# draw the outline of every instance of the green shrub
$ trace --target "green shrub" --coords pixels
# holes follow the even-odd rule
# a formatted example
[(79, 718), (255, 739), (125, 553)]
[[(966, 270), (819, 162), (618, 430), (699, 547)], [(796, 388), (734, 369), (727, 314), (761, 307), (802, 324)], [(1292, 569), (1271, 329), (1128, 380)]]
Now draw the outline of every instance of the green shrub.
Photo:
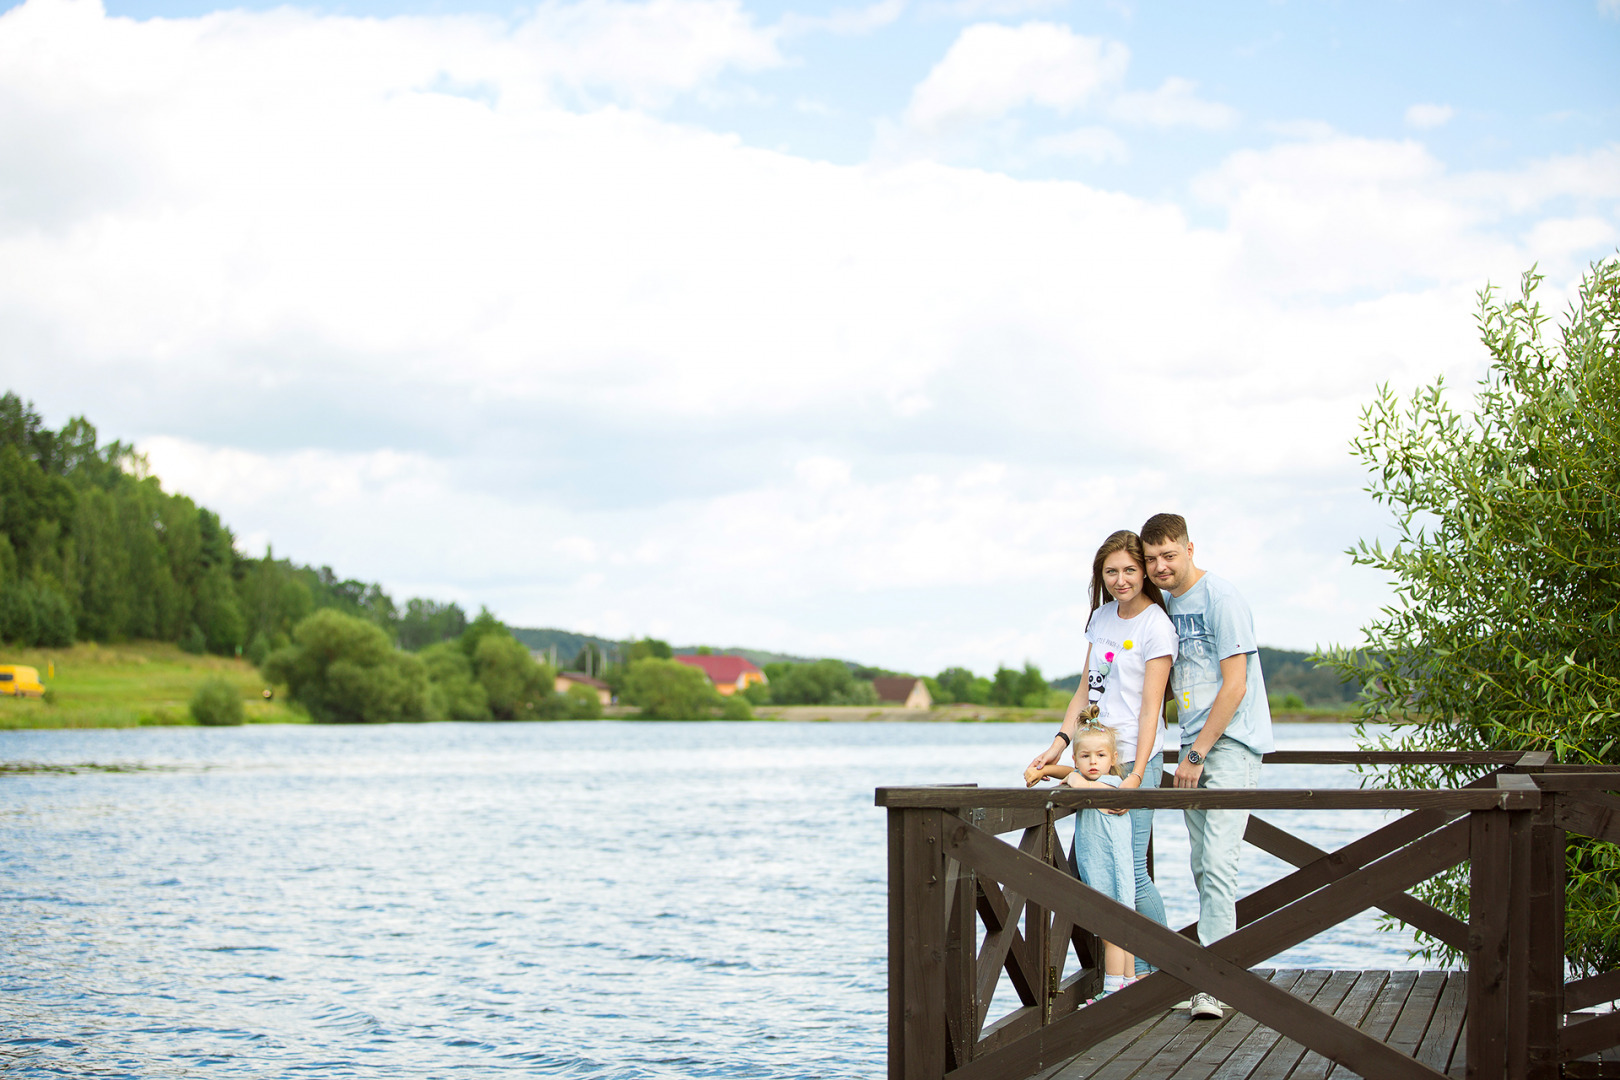
[(724, 697), (719, 717), (723, 720), (741, 721), (754, 719), (753, 712), (746, 698), (739, 694)]
[(268, 678), (286, 684), (294, 701), (304, 706), (315, 721), (329, 723), (364, 723), (420, 721), (428, 718), (428, 672), (420, 657), (396, 649), (385, 632), (371, 622), (324, 608), (300, 622), (293, 633), (293, 644), (270, 655), (263, 670)]
[(564, 692), (569, 704), (569, 717), (575, 719), (599, 719), (602, 715), (602, 707), (598, 691), (592, 687), (580, 685), (572, 685)]
[(632, 663), (626, 677), (625, 699), (631, 704), (639, 706), (643, 716), (661, 719), (705, 719), (713, 717), (713, 710), (721, 704), (720, 696), (701, 670), (672, 659), (647, 658)]
[(229, 726), (243, 724), (245, 717), (243, 703), (239, 692), (228, 680), (213, 676), (199, 684), (190, 701), (190, 715), (197, 724), (208, 726)]

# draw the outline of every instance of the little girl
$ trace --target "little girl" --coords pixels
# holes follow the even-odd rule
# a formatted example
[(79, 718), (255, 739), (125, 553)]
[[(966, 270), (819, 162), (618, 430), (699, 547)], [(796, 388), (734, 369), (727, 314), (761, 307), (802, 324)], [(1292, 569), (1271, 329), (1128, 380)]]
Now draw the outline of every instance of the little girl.
[[(1127, 907), (1135, 908), (1135, 878), (1132, 825), (1125, 811), (1087, 808), (1076, 815), (1074, 855), (1083, 883)], [(1120, 788), (1121, 778), (1115, 732), (1110, 728), (1094, 721), (1079, 725), (1073, 745), (1074, 768), (1058, 764), (1026, 768), (1024, 776), (1028, 787), (1048, 778), (1058, 779), (1074, 788)], [(1104, 941), (1104, 995), (1119, 990), (1134, 973), (1135, 958), (1120, 947)]]

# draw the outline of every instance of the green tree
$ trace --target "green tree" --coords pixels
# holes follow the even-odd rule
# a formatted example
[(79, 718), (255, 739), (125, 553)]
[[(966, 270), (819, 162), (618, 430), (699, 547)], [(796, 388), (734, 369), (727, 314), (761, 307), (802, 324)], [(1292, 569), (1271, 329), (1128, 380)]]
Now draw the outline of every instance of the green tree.
[(1049, 686), (1038, 666), (1027, 661), (1024, 670), (1019, 674), (1014, 692), (1016, 697), (1017, 704), (1027, 708), (1046, 708), (1049, 703)]
[[(1481, 294), (1479, 326), (1492, 362), (1468, 416), (1452, 409), (1440, 381), (1403, 401), (1386, 387), (1365, 411), (1355, 450), (1372, 472), (1371, 495), (1394, 512), (1396, 544), (1362, 542), (1349, 551), (1356, 563), (1376, 568), (1394, 580), (1395, 599), (1367, 629), (1364, 648), (1328, 650), (1318, 658), (1360, 683), (1362, 718), (1397, 725), (1381, 744), (1404, 750), (1551, 750), (1564, 762), (1620, 763), (1620, 651), (1612, 646), (1620, 627), (1620, 259), (1594, 265), (1556, 334), (1534, 297), (1540, 276), (1526, 273), (1518, 296), (1508, 301), (1489, 288)], [(1576, 969), (1592, 973), (1620, 965), (1620, 847), (1569, 835), (1566, 953)], [(1470, 770), (1410, 765), (1381, 772), (1373, 781), (1402, 787), (1458, 783)], [(1438, 879), (1422, 889), (1426, 898), (1462, 918), (1467, 914), (1466, 872)]]
[(988, 679), (975, 676), (971, 670), (960, 667), (951, 667), (941, 671), (936, 680), (941, 693), (935, 700), (941, 701), (987, 705), (991, 699), (992, 684)]
[(442, 604), (431, 600), (414, 598), (407, 601), (405, 612), (398, 623), (398, 640), (401, 647), (411, 650), (418, 650), (442, 641), (456, 639), (467, 629), (468, 623), (465, 612), (454, 602)]
[(848, 665), (836, 659), (825, 659), (807, 663), (772, 663), (765, 668), (771, 687), (771, 703), (790, 705), (876, 705), (877, 698), (870, 682), (856, 679)]
[(554, 695), (555, 674), (550, 667), (537, 663), (525, 646), (505, 632), (485, 633), (477, 639), (472, 659), (474, 670), (487, 695), (489, 709), (497, 720), (545, 719), (546, 706)]
[(419, 654), (429, 677), (428, 717), (435, 720), (484, 721), (493, 719), (487, 691), (475, 675), (472, 662), (455, 641), (443, 641), (423, 649)]
[(421, 658), (396, 649), (386, 633), (372, 622), (328, 608), (314, 613), (296, 627), (291, 645), (270, 655), (264, 668), (267, 677), (287, 685), (293, 700), (304, 706), (316, 721), (335, 723), (420, 721), (428, 718), (428, 677)]
[(632, 663), (626, 675), (625, 698), (628, 703), (639, 706), (643, 716), (661, 719), (707, 719), (713, 715), (713, 710), (722, 704), (721, 697), (701, 670), (674, 660), (649, 657)]
[(628, 663), (633, 663), (638, 660), (651, 658), (664, 659), (670, 659), (674, 656), (672, 648), (666, 641), (645, 637), (630, 644), (626, 654)]
[(1016, 669), (1009, 668), (1003, 665), (998, 667), (991, 686), (989, 696), (990, 704), (1001, 706), (1013, 706), (1019, 704), (1021, 673)]

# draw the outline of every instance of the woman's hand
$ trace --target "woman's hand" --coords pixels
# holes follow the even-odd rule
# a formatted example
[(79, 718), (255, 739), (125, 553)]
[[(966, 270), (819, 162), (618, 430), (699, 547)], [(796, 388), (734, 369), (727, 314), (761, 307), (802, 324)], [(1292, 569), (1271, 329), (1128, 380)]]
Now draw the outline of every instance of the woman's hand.
[(1060, 738), (1054, 737), (1050, 746), (1044, 751), (1036, 756), (1030, 763), (1030, 769), (1039, 769), (1058, 762), (1062, 755), (1066, 744)]

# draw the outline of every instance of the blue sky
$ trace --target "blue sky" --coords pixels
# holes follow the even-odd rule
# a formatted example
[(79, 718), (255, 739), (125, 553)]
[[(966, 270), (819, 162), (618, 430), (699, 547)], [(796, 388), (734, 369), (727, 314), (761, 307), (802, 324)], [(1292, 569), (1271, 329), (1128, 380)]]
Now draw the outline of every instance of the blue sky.
[(56, 424), (77, 413), (141, 447), (164, 482), (221, 511), (244, 543), (382, 582), (397, 593), (488, 604), (511, 622), (852, 657), (914, 671), (1034, 660), (1051, 672), (1077, 668), (1088, 556), (1107, 533), (1169, 508), (1188, 514), (1204, 561), (1252, 596), (1261, 641), (1292, 648), (1353, 640), (1388, 592), (1342, 552), (1385, 526), (1347, 449), (1361, 408), (1383, 382), (1405, 391), (1444, 375), (1461, 396), (1484, 369), (1472, 326), (1476, 291), (1540, 265), (1555, 310), (1587, 264), (1620, 248), (1620, 4), (1096, 4), (1055, 0), (888, 0), (869, 6), (753, 4), (732, 0), (562, 0), (537, 6), (131, 4), (33, 0), (0, 12), (0, 276), (0, 370)]

